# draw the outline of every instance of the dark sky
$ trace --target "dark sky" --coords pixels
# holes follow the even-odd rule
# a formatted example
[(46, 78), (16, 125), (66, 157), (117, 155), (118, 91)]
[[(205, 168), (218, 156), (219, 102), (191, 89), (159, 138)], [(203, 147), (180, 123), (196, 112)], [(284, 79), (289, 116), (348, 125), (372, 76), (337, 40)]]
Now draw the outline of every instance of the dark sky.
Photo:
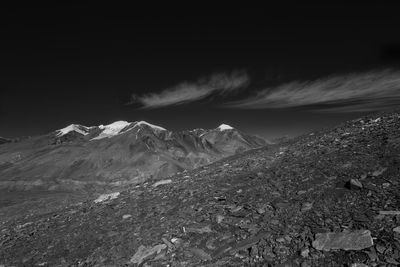
[(247, 95), (254, 90), (297, 80), (306, 81), (334, 74), (339, 75), (355, 71), (366, 71), (385, 68), (397, 69), (399, 63), (400, 25), (398, 6), (380, 3), (347, 4), (338, 2), (329, 4), (295, 4), (283, 1), (281, 5), (246, 6), (240, 5), (214, 6), (200, 2), (184, 6), (161, 6), (156, 4), (146, 7), (139, 6), (83, 5), (55, 5), (43, 7), (10, 7), (1, 9), (0, 98), (0, 136), (10, 137), (42, 134), (76, 122), (87, 126), (111, 123), (117, 120), (145, 120), (172, 130), (200, 127), (207, 128), (215, 127), (224, 122), (243, 130), (270, 138), (287, 134), (296, 135), (310, 130), (332, 125), (363, 114), (352, 112), (342, 113), (311, 112), (302, 108), (296, 109), (246, 109), (224, 108), (219, 105), (224, 99), (193, 102), (187, 104), (153, 109), (141, 109), (138, 103), (127, 105), (132, 94), (139, 95), (158, 92), (186, 81), (195, 81), (202, 77), (216, 73), (244, 70), (251, 76), (251, 84), (244, 90)]

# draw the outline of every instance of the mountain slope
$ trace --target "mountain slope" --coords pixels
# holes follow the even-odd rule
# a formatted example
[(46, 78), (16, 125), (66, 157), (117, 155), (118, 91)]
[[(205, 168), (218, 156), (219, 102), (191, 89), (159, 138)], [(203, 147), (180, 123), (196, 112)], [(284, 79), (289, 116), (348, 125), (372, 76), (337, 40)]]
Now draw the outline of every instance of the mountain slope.
[[(0, 264), (10, 265), (55, 266), (187, 266), (242, 266), (246, 265), (327, 266), (355, 266), (398, 265), (400, 249), (400, 235), (398, 229), (400, 210), (400, 182), (399, 178), (400, 162), (400, 113), (389, 113), (351, 121), (331, 130), (309, 134), (281, 144), (248, 151), (160, 181), (148, 181), (111, 194), (93, 198), (56, 210), (50, 210), (45, 214), (22, 215), (12, 220), (4, 220), (0, 230)], [(319, 239), (328, 233), (333, 236), (338, 233), (345, 238), (336, 242), (337, 250), (321, 246)]]
[(6, 138), (0, 137), (0, 145), (3, 144), (11, 142), (12, 140)]
[[(142, 121), (130, 123), (125, 121), (118, 121), (107, 125), (87, 127), (82, 125), (73, 124), (44, 136), (39, 136), (22, 141), (14, 145), (5, 146), (0, 148), (0, 189), (27, 190), (88, 190), (98, 190), (138, 183), (145, 180), (166, 177), (180, 171), (189, 170), (212, 162), (216, 160), (240, 152), (267, 144), (264, 140), (246, 135), (234, 129), (229, 129), (229, 137), (218, 130), (203, 130), (202, 133), (195, 131), (172, 132), (160, 127)], [(218, 139), (209, 139), (210, 133)]]

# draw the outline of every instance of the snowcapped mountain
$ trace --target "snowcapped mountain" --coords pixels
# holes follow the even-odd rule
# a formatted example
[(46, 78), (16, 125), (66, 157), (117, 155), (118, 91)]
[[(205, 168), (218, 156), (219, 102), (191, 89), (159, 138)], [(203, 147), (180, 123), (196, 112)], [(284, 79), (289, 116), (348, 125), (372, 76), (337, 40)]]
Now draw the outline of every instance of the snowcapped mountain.
[(72, 124), (64, 128), (55, 131), (56, 133), (56, 137), (59, 138), (67, 135), (71, 138), (67, 138), (63, 137), (64, 141), (71, 141), (72, 136), (80, 137), (84, 136), (89, 135), (89, 141), (96, 140), (113, 137), (127, 132), (137, 127), (141, 128), (146, 127), (158, 133), (166, 131), (166, 129), (162, 127), (154, 125), (144, 121), (131, 122), (123, 121), (117, 121), (110, 124), (106, 125), (93, 126), (89, 127), (77, 124)]
[(220, 131), (229, 130), (233, 130), (234, 128), (226, 124), (222, 124), (216, 128)]
[(64, 128), (57, 130), (57, 136), (63, 136), (71, 132), (76, 132), (83, 135), (87, 135), (89, 133), (90, 127), (88, 127), (76, 124), (72, 124)]
[(212, 144), (216, 148), (224, 153), (230, 154), (234, 154), (242, 152), (251, 148), (262, 146), (266, 144), (266, 141), (260, 137), (248, 135), (239, 131), (234, 128), (226, 124), (222, 124), (215, 129), (205, 131), (201, 136), (202, 138)]
[(162, 127), (143, 121), (130, 122), (124, 121), (118, 121), (105, 125), (87, 127), (79, 124), (72, 124), (66, 127), (42, 136), (33, 137), (5, 147), (0, 147), (0, 188), (24, 190), (34, 188), (49, 190), (90, 190), (138, 183), (149, 179), (169, 176), (177, 172), (188, 170), (210, 163), (222, 158), (250, 149), (266, 145), (266, 141), (258, 137), (247, 135), (230, 126), (223, 124), (214, 129), (198, 129), (176, 132), (170, 131)]
[(96, 140), (105, 138), (109, 138), (117, 135), (121, 132), (123, 132), (124, 128), (131, 124), (125, 121), (117, 121), (115, 122), (104, 126), (104, 125), (97, 126), (101, 131), (99, 135), (91, 139), (92, 140)]

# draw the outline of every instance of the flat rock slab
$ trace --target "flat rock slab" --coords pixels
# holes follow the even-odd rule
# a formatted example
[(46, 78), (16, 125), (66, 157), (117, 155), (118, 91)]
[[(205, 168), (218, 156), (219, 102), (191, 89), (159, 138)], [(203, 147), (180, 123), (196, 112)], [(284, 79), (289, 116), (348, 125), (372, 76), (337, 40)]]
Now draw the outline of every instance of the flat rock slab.
[(96, 203), (100, 203), (106, 201), (112, 200), (118, 198), (118, 197), (120, 194), (119, 192), (115, 192), (113, 193), (103, 194), (99, 196), (96, 200), (93, 201)]
[(167, 180), (162, 180), (158, 181), (151, 186), (155, 187), (159, 187), (158, 186), (172, 183), (172, 180), (170, 179), (165, 179)]
[(356, 190), (364, 188), (363, 187), (363, 186), (361, 182), (357, 179), (349, 179), (351, 180), (347, 183), (347, 187), (350, 189)]
[(338, 249), (347, 250), (361, 250), (373, 246), (373, 240), (371, 236), (371, 232), (368, 230), (357, 230), (355, 231), (346, 231), (338, 233), (333, 232), (321, 233), (317, 233), (315, 239), (312, 243), (312, 245), (315, 249), (327, 251), (334, 250), (340, 250)]
[(184, 227), (184, 232), (187, 233), (196, 233), (198, 234), (211, 233), (213, 232), (210, 226), (211, 225), (191, 225), (193, 226), (188, 226)]
[(167, 245), (163, 244), (160, 244), (153, 247), (148, 247), (141, 245), (138, 249), (136, 253), (134, 255), (130, 260), (131, 263), (135, 263), (140, 265), (142, 262), (153, 257), (161, 252), (167, 248)]

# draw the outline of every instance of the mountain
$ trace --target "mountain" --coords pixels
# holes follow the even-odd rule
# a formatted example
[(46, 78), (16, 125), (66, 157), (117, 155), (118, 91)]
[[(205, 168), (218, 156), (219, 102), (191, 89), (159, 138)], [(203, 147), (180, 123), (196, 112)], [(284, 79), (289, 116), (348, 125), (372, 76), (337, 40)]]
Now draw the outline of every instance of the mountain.
[(230, 126), (225, 124), (221, 124), (220, 126), (215, 129), (203, 132), (200, 136), (215, 146), (219, 150), (229, 154), (234, 154), (238, 153), (243, 152), (249, 148), (259, 147), (261, 145), (265, 144), (265, 140), (259, 137), (247, 135), (238, 131)]
[[(54, 201), (45, 200), (27, 204), (30, 208), (18, 209), (18, 214), (13, 213), (15, 209), (0, 209), (0, 264), (7, 266), (286, 266), (398, 266), (400, 259), (400, 232), (399, 228), (400, 184), (399, 178), (400, 162), (400, 113), (394, 112), (369, 116), (350, 121), (331, 129), (307, 134), (278, 144), (251, 150), (222, 159), (211, 164), (158, 180), (150, 180), (102, 195), (89, 195), (84, 199), (55, 206)], [(47, 205), (45, 209), (37, 208), (43, 204)]]
[(12, 142), (12, 140), (7, 138), (0, 137), (0, 145), (3, 144), (7, 143)]
[(229, 126), (222, 125), (214, 129), (207, 130), (201, 129), (177, 132), (173, 132), (161, 127), (142, 121), (132, 122), (118, 121), (107, 125), (93, 126), (89, 127), (77, 124), (73, 124), (45, 135), (29, 138), (8, 146), (0, 148), (0, 189), (65, 191), (66, 190), (100, 190), (142, 182), (148, 179), (155, 179), (167, 177), (173, 174), (208, 164), (224, 157), (262, 146), (268, 143), (264, 140), (258, 137), (245, 134)]

